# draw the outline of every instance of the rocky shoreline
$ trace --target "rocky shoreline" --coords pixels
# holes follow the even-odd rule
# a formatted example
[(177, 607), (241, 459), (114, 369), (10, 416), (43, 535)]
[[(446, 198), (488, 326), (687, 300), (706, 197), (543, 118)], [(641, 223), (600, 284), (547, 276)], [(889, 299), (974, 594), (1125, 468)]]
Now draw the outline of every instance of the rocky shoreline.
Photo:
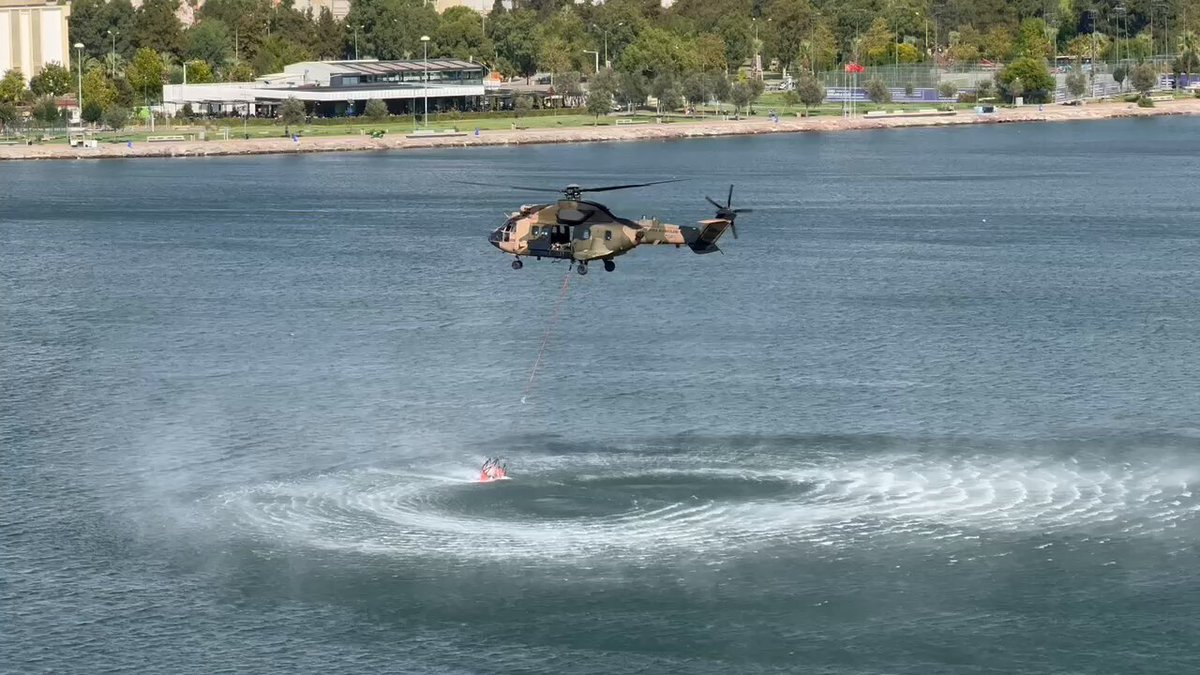
[(936, 116), (782, 118), (777, 122), (765, 119), (687, 123), (486, 131), (476, 135), (413, 137), (398, 135), (376, 139), (360, 136), (302, 138), (298, 143), (289, 139), (219, 140), (184, 142), (134, 143), (132, 147), (115, 144), (89, 148), (74, 148), (64, 145), (23, 146), (0, 146), (0, 160), (137, 158), (142, 157), (191, 157), (389, 150), (531, 144), (663, 140), (773, 133), (821, 132), (911, 127), (934, 127), (973, 124), (1098, 120), (1175, 115), (1200, 115), (1200, 98), (1160, 102), (1153, 108), (1140, 108), (1130, 103), (1098, 103), (1079, 106), (1046, 105), (1041, 111), (1035, 106), (1012, 109), (998, 109), (995, 114), (980, 115), (972, 111), (958, 111), (956, 115)]

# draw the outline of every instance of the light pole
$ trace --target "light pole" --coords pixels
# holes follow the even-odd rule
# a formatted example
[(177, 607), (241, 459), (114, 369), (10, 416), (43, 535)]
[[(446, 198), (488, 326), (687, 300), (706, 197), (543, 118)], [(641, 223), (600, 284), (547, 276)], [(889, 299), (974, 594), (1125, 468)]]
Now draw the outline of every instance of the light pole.
[[(602, 32), (603, 36), (603, 41), (604, 57), (606, 68), (611, 67), (608, 55), (607, 40), (608, 28), (602, 28), (593, 22), (592, 27)], [(615, 25), (619, 27), (624, 25), (624, 22), (619, 22)]]
[(358, 30), (364, 28), (364, 27), (360, 25), (356, 25), (354, 28), (354, 46), (355, 60), (359, 60), (358, 37)]
[(595, 73), (598, 73), (599, 55), (599, 50), (583, 50), (584, 53), (590, 53), (594, 55), (595, 59)]
[(119, 30), (115, 31), (115, 32), (111, 29), (107, 31), (111, 38), (112, 44), (110, 57), (111, 75), (115, 80), (115, 38), (118, 33), (119, 35)]
[(424, 118), (423, 126), (427, 127), (428, 119), (428, 43), (430, 39), (428, 35), (422, 35), (420, 39), (423, 43), (424, 53)]
[(83, 112), (82, 81), (82, 56), (81, 52), (84, 47), (85, 46), (81, 43), (76, 42), (74, 46), (77, 51), (78, 83), (78, 96), (77, 101), (80, 114), (80, 125), (83, 126), (83, 120), (82, 116)]

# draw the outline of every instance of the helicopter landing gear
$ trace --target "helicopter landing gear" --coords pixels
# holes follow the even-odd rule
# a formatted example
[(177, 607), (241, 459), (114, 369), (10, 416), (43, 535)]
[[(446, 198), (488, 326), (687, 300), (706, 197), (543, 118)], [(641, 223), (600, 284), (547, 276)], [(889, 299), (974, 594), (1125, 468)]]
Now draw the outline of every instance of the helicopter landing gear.
[(615, 269), (615, 261), (609, 259), (603, 260), (603, 265), (606, 272), (613, 272)]
[(523, 262), (519, 259), (515, 259), (511, 264), (512, 269), (519, 270), (523, 268)]
[(585, 275), (589, 272), (588, 271), (586, 262), (580, 261), (576, 267), (576, 273), (582, 276)]

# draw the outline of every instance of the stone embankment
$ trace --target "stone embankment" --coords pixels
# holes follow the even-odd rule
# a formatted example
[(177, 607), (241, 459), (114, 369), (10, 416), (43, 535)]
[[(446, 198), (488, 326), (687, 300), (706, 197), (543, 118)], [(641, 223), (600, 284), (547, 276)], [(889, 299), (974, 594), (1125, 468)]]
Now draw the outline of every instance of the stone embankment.
[(65, 145), (0, 146), (0, 159), (77, 159), (155, 157), (183, 157), (385, 150), (527, 144), (662, 140), (772, 133), (823, 132), (910, 127), (934, 127), (976, 124), (1093, 120), (1176, 115), (1200, 115), (1200, 98), (1160, 102), (1153, 108), (1141, 108), (1129, 103), (1103, 103), (1074, 106), (1050, 105), (1000, 109), (995, 114), (979, 115), (972, 111), (960, 111), (954, 116), (931, 117), (925, 116), (875, 118), (865, 117), (846, 118), (842, 117), (784, 118), (777, 121), (759, 118), (736, 121), (714, 121), (562, 128), (486, 131), (476, 135), (409, 137), (399, 134), (378, 139), (362, 136), (323, 137), (303, 138), (296, 142), (289, 139), (225, 140), (156, 143), (136, 142), (131, 145), (103, 144), (96, 148), (72, 148)]

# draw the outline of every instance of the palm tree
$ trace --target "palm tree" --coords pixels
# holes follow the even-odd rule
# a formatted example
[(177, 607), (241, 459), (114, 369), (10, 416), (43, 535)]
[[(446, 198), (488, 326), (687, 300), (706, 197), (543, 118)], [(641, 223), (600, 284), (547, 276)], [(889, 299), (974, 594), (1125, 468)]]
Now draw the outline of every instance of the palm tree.
[(1197, 71), (1200, 67), (1200, 38), (1192, 31), (1184, 31), (1179, 37), (1178, 44), (1179, 50), (1179, 54), (1176, 65), (1179, 72), (1187, 74)]

